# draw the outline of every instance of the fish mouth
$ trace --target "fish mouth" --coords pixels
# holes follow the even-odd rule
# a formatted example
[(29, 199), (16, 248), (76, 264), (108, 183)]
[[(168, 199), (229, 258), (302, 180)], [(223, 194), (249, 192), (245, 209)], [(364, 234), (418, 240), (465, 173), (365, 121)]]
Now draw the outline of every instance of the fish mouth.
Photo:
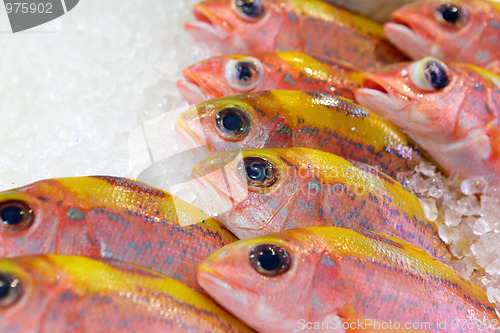
[[(203, 199), (204, 206), (208, 206), (210, 211), (210, 215), (218, 219), (222, 222), (230, 229), (231, 225), (226, 223), (222, 215), (227, 212), (232, 210), (236, 207), (232, 197), (210, 181), (205, 175), (210, 171), (204, 169), (199, 162), (192, 167), (192, 178), (196, 180), (200, 185), (200, 192), (204, 192)], [(212, 170), (211, 172), (225, 172), (223, 168), (218, 170)], [(226, 187), (228, 187), (226, 183)]]
[(431, 36), (424, 30), (417, 33), (415, 32), (416, 28), (412, 24), (406, 17), (401, 14), (393, 13), (392, 18), (393, 22), (385, 23), (383, 27), (385, 33), (390, 42), (398, 47), (402, 51), (414, 59), (419, 59), (424, 57), (432, 50)]
[[(202, 288), (221, 304), (225, 304), (225, 309), (248, 309), (258, 303), (259, 296), (255, 291), (244, 287), (233, 282), (230, 282), (228, 278), (227, 278), (210, 267), (210, 259), (207, 259), (206, 263), (201, 264), (198, 269), (197, 278), (198, 282)], [(238, 314), (232, 311), (234, 315), (238, 316)]]
[(176, 117), (177, 122), (174, 126), (176, 133), (187, 146), (192, 149), (201, 147), (206, 146), (209, 152), (212, 152), (204, 137), (201, 123), (195, 118), (189, 115), (196, 115), (196, 106), (192, 106), (182, 113)]
[(364, 107), (397, 126), (400, 125), (401, 121), (399, 116), (402, 110), (406, 105), (405, 99), (393, 93), (389, 86), (382, 80), (375, 75), (365, 74), (363, 81), (363, 88), (357, 89), (355, 93), (355, 100)]
[(198, 78), (195, 74), (190, 68), (187, 68), (182, 71), (182, 78), (177, 81), (177, 87), (182, 99), (186, 101), (190, 104), (197, 104), (209, 99), (219, 97), (221, 97), (202, 80)]
[(214, 38), (220, 40), (224, 40), (228, 38), (231, 34), (230, 28), (227, 23), (223, 22), (215, 16), (206, 8), (201, 4), (194, 4), (192, 12), (196, 20), (194, 21), (186, 22), (184, 26), (186, 30), (192, 34), (193, 36), (198, 37), (202, 40), (206, 41)]

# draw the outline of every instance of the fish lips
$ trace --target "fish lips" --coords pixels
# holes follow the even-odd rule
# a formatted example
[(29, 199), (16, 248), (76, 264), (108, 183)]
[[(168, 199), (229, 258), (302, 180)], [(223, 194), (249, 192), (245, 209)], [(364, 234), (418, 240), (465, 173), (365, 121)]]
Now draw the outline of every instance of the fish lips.
[(200, 265), (197, 274), (197, 280), (201, 287), (213, 298), (220, 304), (224, 304), (225, 308), (236, 316), (241, 314), (233, 309), (244, 309), (248, 310), (253, 308), (257, 305), (260, 298), (259, 294), (253, 290), (241, 286), (215, 271), (211, 266), (216, 265), (208, 259)]
[(199, 79), (195, 73), (189, 68), (185, 68), (182, 72), (183, 77), (177, 81), (177, 87), (182, 99), (186, 101), (190, 104), (197, 104), (209, 99), (213, 98), (220, 97), (220, 94), (219, 94), (208, 86), (203, 80)]
[(388, 85), (377, 77), (366, 73), (363, 82), (363, 88), (357, 89), (355, 93), (355, 98), (358, 103), (381, 117), (398, 125), (402, 121), (398, 121), (398, 114), (406, 107), (407, 103), (405, 100), (390, 92)]
[(192, 12), (196, 19), (195, 21), (186, 22), (184, 26), (186, 31), (188, 31), (195, 39), (208, 44), (214, 43), (226, 40), (231, 36), (232, 29), (227, 22), (221, 20), (211, 13), (206, 7), (201, 4), (194, 4)]

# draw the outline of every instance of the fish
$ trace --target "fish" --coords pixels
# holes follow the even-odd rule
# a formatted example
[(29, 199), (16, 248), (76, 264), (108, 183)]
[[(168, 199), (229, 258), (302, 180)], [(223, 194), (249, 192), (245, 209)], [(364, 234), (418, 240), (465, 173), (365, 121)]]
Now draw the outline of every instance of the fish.
[(187, 203), (180, 200), (168, 193), (145, 184), (126, 178), (106, 176), (90, 176), (49, 179), (36, 182), (16, 189), (0, 192), (0, 257), (9, 257), (52, 253), (68, 255), (81, 255), (96, 258), (109, 258), (133, 263), (159, 272), (169, 277), (177, 279), (195, 289), (201, 290), (195, 279), (196, 269), (202, 260), (217, 249), (237, 239), (221, 224)]
[(46, 333), (63, 332), (229, 332), (253, 332), (249, 327), (241, 323), (213, 302), (209, 297), (193, 290), (179, 282), (141, 267), (111, 260), (100, 261), (78, 256), (64, 256), (51, 254), (44, 256), (28, 256), (0, 259), (0, 332)]
[(421, 250), (401, 240), (371, 231), (357, 231), (334, 227), (310, 227), (295, 229), (251, 239), (237, 241), (215, 252), (200, 265), (197, 277), (199, 282), (213, 299), (258, 332), (297, 332), (304, 330), (327, 332), (472, 332), (478, 333), (498, 332), (499, 317), (483, 290), (471, 281), (464, 279), (447, 266), (437, 261)]
[[(243, 94), (206, 101), (190, 108), (177, 118), (176, 131), (190, 147), (205, 146), (212, 154), (241, 149), (273, 148), (280, 147), (305, 147), (317, 149), (375, 166), (385, 173), (395, 178), (398, 172), (413, 171), (416, 166), (424, 161), (432, 163), (426, 156), (424, 152), (394, 126), (347, 99), (324, 94), (296, 91), (273, 90)], [(234, 125), (229, 123), (232, 118)]]
[(352, 229), (372, 230), (400, 238), (421, 248), (434, 257), (447, 262), (451, 258), (447, 247), (439, 237), (437, 224), (441, 224), (441, 220), (430, 221), (426, 216), (418, 199), (405, 189), (395, 180), (376, 169), (360, 162), (346, 160), (336, 155), (309, 148), (276, 148), (255, 150), (251, 149), (218, 154), (193, 166), (193, 177), (208, 189), (214, 189), (221, 199), (220, 207), (215, 207), (218, 219), (240, 239), (259, 236), (289, 229), (311, 226), (334, 226)]
[(201, 61), (182, 70), (183, 78), (177, 81), (177, 86), (182, 98), (191, 104), (199, 103), (208, 99), (272, 89), (295, 90), (329, 93), (335, 96), (340, 96), (350, 99), (354, 99), (354, 90), (362, 86), (362, 73), (348, 64), (339, 60), (333, 60), (323, 59), (298, 52), (266, 52), (258, 54), (246, 54), (217, 56)]
[(495, 73), (470, 64), (446, 63), (434, 57), (427, 57), (418, 61), (394, 65), (365, 75), (362, 88), (355, 92), (357, 102), (393, 124), (407, 134), (439, 164), (443, 170), (462, 179), (481, 177), (488, 181), (490, 186), (495, 187), (500, 184), (500, 137), (499, 126), (500, 104), (500, 76)]
[(447, 62), (457, 62), (470, 63), (500, 73), (500, 2), (477, 0), (466, 0), (452, 1), (431, 1), (419, 2), (405, 6), (393, 12), (391, 17), (393, 21), (384, 25), (384, 30), (389, 40), (413, 60), (418, 60), (428, 56), (432, 56)]
[(222, 53), (256, 53), (274, 51), (298, 51), (323, 57), (336, 58), (347, 62), (362, 70), (370, 69), (401, 61), (407, 58), (388, 41), (380, 24), (362, 16), (350, 12), (332, 4), (317, 0), (304, 1), (300, 0), (206, 0), (194, 5), (193, 9), (194, 21), (185, 23), (185, 30), (199, 42), (208, 45), (213, 49)]

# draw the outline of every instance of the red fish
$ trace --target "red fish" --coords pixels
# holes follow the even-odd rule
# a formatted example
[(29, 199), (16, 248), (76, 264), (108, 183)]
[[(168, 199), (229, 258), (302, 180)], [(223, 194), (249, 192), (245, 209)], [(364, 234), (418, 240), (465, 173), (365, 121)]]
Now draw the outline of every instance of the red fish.
[(177, 85), (182, 98), (192, 104), (201, 102), (207, 99), (257, 91), (276, 89), (321, 92), (354, 100), (354, 90), (361, 87), (362, 79), (362, 74), (346, 63), (339, 61), (319, 59), (300, 52), (268, 52), (254, 55), (227, 55), (215, 57), (197, 63), (183, 70), (184, 79), (178, 80)]
[(372, 74), (367, 74), (364, 81), (365, 88), (356, 90), (356, 98), (359, 103), (395, 125), (415, 140), (446, 172), (458, 174), (462, 179), (482, 176), (494, 186), (500, 185), (500, 77), (494, 73), (472, 65), (454, 63), (447, 65), (436, 58), (428, 57), (416, 62), (393, 65)]
[(386, 38), (381, 25), (360, 15), (354, 14), (334, 5), (317, 0), (237, 0), (207, 0), (195, 5), (193, 11), (196, 21), (186, 23), (185, 27), (197, 40), (216, 48), (218, 44), (226, 52), (256, 53), (270, 51), (298, 51), (346, 61), (361, 69), (369, 69), (406, 59)]
[(195, 280), (196, 268), (201, 261), (212, 252), (236, 239), (227, 229), (194, 207), (160, 190), (138, 182), (123, 178), (100, 176), (96, 177), (86, 177), (64, 178), (40, 181), (20, 188), (0, 193), (0, 256), (14, 256), (53, 253), (71, 255), (81, 255), (98, 258), (109, 258), (134, 263), (157, 271), (187, 284), (192, 288), (200, 289)]
[(449, 1), (427, 1), (406, 6), (395, 11), (392, 15), (392, 23), (385, 24), (384, 31), (392, 43), (413, 59), (417, 60), (427, 56), (433, 56), (445, 61), (462, 62), (474, 64), (500, 73), (500, 3), (481, 0), (465, 0), (457, 1), (451, 0)]
[(421, 248), (431, 255), (444, 261), (448, 260), (450, 254), (444, 242), (438, 237), (437, 224), (427, 218), (418, 200), (393, 179), (376, 169), (362, 163), (346, 160), (336, 155), (309, 148), (276, 148), (274, 149), (248, 149), (220, 154), (199, 163), (193, 167), (193, 172), (204, 177), (198, 179), (203, 185), (214, 189), (220, 197), (217, 209), (219, 219), (239, 238), (246, 238), (294, 228), (310, 226), (335, 226), (352, 229), (372, 230), (400, 238)]
[(203, 102), (189, 109), (179, 116), (177, 130), (179, 134), (192, 139), (193, 143), (208, 147), (212, 153), (243, 149), (287, 147), (305, 147), (317, 149), (372, 165), (393, 177), (400, 171), (409, 171), (426, 159), (416, 145), (390, 123), (383, 120), (349, 100), (342, 98), (335, 98), (330, 95), (298, 91), (272, 90), (224, 97)]
[(200, 332), (248, 332), (252, 331), (215, 304), (212, 300), (177, 281), (140, 267), (112, 260), (94, 260), (85, 257), (53, 255), (43, 256), (0, 258), (0, 333), (61, 333), (65, 332), (78, 333), (141, 332), (175, 332), (179, 333)]
[(498, 332), (499, 318), (483, 290), (418, 249), (398, 239), (373, 232), (357, 232), (348, 229), (331, 227), (312, 227), (296, 229), (262, 237), (235, 242), (219, 250), (204, 261), (200, 266), (197, 277), (201, 285), (218, 303), (259, 332), (377, 332), (462, 333), (466, 332), (483, 333)]

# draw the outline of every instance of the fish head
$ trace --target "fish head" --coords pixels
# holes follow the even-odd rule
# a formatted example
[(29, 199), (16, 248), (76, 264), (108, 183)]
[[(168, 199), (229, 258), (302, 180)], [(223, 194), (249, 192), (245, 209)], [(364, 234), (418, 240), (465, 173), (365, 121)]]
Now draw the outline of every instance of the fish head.
[(290, 58), (302, 60), (306, 55), (296, 52), (268, 52), (249, 55), (226, 55), (214, 57), (201, 61), (186, 68), (182, 72), (183, 78), (178, 81), (177, 85), (183, 99), (193, 104), (202, 102), (208, 99), (272, 89), (294, 89), (295, 85), (294, 78), (298, 78), (299, 72), (290, 66)]
[(194, 5), (192, 12), (196, 20), (185, 24), (185, 29), (197, 40), (223, 53), (236, 52), (261, 52), (273, 50), (277, 33), (285, 14), (280, 5), (280, 1), (248, 0), (206, 0)]
[(294, 197), (301, 181), (297, 174), (296, 166), (292, 166), (287, 163), (276, 149), (265, 149), (255, 150), (249, 149), (222, 153), (214, 156), (193, 166), (193, 174), (200, 183), (207, 188), (215, 190), (217, 196), (221, 199), (215, 208), (218, 214), (217, 219), (222, 222), (239, 238), (246, 238), (283, 230), (287, 224), (288, 217)]
[[(471, 91), (465, 82), (463, 73), (433, 57), (427, 57), (421, 60), (411, 63), (404, 63), (392, 65), (375, 72), (365, 74), (363, 82), (363, 88), (357, 90), (355, 94), (358, 103), (390, 122), (414, 138), (436, 139), (441, 142), (453, 138), (456, 118), (465, 95)], [(450, 138), (445, 135), (451, 134)]]
[(225, 55), (207, 59), (197, 63), (183, 70), (183, 78), (176, 83), (183, 99), (192, 104), (201, 102), (208, 99), (266, 89), (264, 82), (268, 77), (269, 65), (263, 67), (263, 60), (267, 60), (265, 55), (260, 56), (234, 55)]
[(57, 197), (61, 198), (59, 189), (50, 181), (41, 181), (22, 187), (2, 192), (0, 192), (0, 256), (14, 256), (30, 254), (36, 254), (56, 237), (56, 231), (57, 221), (65, 217), (62, 216), (64, 208)]
[(254, 93), (223, 97), (200, 103), (188, 109), (177, 118), (176, 130), (192, 147), (207, 146), (211, 153), (217, 153), (248, 148), (261, 148), (267, 145), (272, 141), (273, 146), (289, 146), (293, 137), (279, 133), (279, 129), (285, 126), (288, 120), (283, 116), (277, 116), (277, 107), (271, 91), (263, 91)]
[(22, 332), (43, 331), (42, 327), (39, 327), (43, 322), (42, 318), (52, 305), (48, 300), (57, 297), (58, 289), (54, 287), (58, 282), (57, 268), (49, 261), (44, 259), (44, 257), (18, 257), (14, 258), (4, 258), (0, 259), (0, 319), (1, 323), (0, 332)]
[(445, 60), (473, 62), (484, 27), (489, 22), (488, 13), (492, 9), (483, 1), (427, 1), (410, 4), (395, 11), (391, 14), (392, 22), (384, 24), (384, 30), (389, 40), (411, 58), (417, 60), (429, 55)]
[[(197, 275), (197, 280), (204, 290), (213, 298), (236, 316), (258, 331), (264, 331), (270, 327), (280, 328), (279, 332), (293, 332), (297, 327), (297, 318), (310, 319), (310, 312), (312, 305), (310, 301), (311, 289), (318, 261), (315, 252), (317, 244), (308, 241), (309, 237), (293, 230), (289, 230), (284, 232), (235, 242), (217, 251), (210, 256), (200, 265)], [(334, 280), (336, 275), (332, 274), (329, 278)]]

